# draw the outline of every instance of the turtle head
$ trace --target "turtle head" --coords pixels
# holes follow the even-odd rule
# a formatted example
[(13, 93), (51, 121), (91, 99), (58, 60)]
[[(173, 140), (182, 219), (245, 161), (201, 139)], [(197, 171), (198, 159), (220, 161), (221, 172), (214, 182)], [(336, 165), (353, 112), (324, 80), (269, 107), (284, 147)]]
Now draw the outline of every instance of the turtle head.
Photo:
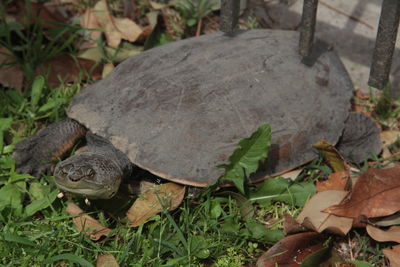
[(64, 191), (70, 192), (77, 195), (91, 199), (108, 199), (113, 197), (117, 192), (122, 179), (123, 173), (117, 164), (112, 160), (102, 155), (89, 152), (83, 152), (67, 159), (57, 164), (54, 173), (56, 183), (59, 188)]

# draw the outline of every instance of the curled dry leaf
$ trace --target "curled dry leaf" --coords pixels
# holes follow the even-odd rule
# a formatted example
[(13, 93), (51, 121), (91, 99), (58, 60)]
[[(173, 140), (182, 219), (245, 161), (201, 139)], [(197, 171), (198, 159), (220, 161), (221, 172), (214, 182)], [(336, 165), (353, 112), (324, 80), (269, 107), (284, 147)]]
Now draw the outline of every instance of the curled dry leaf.
[(88, 215), (84, 214), (83, 215), (84, 211), (75, 204), (70, 202), (67, 206), (66, 212), (70, 215), (74, 216), (75, 215), (81, 215), (72, 219), (78, 231), (83, 231), (91, 240), (95, 241), (99, 241), (101, 238), (106, 237), (111, 233), (111, 230), (103, 225), (95, 219)]
[(391, 248), (386, 248), (382, 250), (382, 251), (387, 258), (388, 258), (390, 262), (390, 266), (395, 267), (400, 266), (400, 245), (397, 245)]
[(286, 234), (293, 234), (297, 233), (304, 232), (308, 231), (305, 227), (295, 220), (290, 214), (287, 213), (283, 215), (284, 222), (283, 220), (283, 224), (284, 232)]
[(324, 210), (325, 211), (335, 215), (357, 219), (363, 216), (368, 218), (388, 216), (400, 210), (400, 166), (386, 169), (369, 169), (360, 176), (351, 193), (342, 204), (332, 206)]
[(313, 145), (314, 147), (318, 149), (320, 154), (322, 155), (324, 159), (334, 172), (343, 171), (349, 170), (349, 169), (348, 165), (344, 159), (335, 147), (326, 140), (322, 139)]
[(338, 234), (342, 235), (346, 235), (351, 228), (353, 223), (353, 219), (349, 218), (340, 217), (336, 216), (323, 212), (324, 209), (336, 203), (340, 203), (346, 196), (349, 193), (345, 191), (333, 190), (328, 190), (316, 194), (306, 203), (302, 211), (299, 215), (296, 220), (303, 225), (309, 229), (316, 231), (320, 233), (326, 230)]
[(97, 256), (96, 267), (119, 267), (119, 265), (118, 263), (112, 254), (102, 254)]
[(366, 229), (369, 235), (375, 240), (379, 242), (396, 241), (394, 242), (400, 243), (400, 226), (393, 226), (391, 227), (387, 230), (383, 230), (379, 228), (369, 225), (367, 225)]
[(321, 181), (317, 181), (316, 185), (317, 189), (317, 192), (320, 192), (328, 190), (348, 190), (349, 187), (350, 189), (351, 183), (349, 171), (350, 170), (345, 170), (347, 171), (338, 171), (330, 174), (327, 180)]
[(161, 212), (165, 207), (169, 210), (173, 210), (177, 208), (181, 203), (183, 199), (185, 192), (185, 187), (174, 183), (167, 183), (159, 185), (154, 184), (150, 187), (148, 182), (144, 188), (148, 187), (147, 191), (142, 190), (142, 185), (141, 188), (142, 193), (127, 212), (127, 217), (131, 222), (131, 226), (134, 227), (138, 226), (143, 223), (149, 218)]
[(288, 267), (301, 266), (302, 261), (309, 255), (324, 248), (322, 244), (324, 240), (323, 236), (317, 233), (313, 232), (307, 232), (288, 236), (279, 241), (260, 257), (257, 262), (256, 266), (263, 267), (267, 267), (284, 266)]

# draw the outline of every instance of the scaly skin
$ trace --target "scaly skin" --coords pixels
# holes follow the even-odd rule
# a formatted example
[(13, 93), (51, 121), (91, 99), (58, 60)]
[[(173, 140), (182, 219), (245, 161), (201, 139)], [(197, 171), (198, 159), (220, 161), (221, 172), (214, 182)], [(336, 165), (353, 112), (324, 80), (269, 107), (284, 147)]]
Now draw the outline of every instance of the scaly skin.
[(27, 138), (18, 143), (14, 150), (13, 157), (16, 162), (17, 172), (22, 173), (29, 173), (36, 177), (42, 174), (51, 174), (56, 160), (63, 157), (67, 152), (71, 150), (76, 143), (80, 138), (84, 137), (87, 131), (85, 127), (73, 120), (66, 120), (60, 122), (54, 123), (41, 130), (35, 135)]
[(132, 171), (132, 165), (127, 156), (117, 149), (106, 139), (88, 132), (85, 127), (73, 120), (68, 120), (52, 124), (42, 130), (35, 135), (24, 140), (17, 145), (13, 156), (16, 162), (17, 171), (21, 173), (29, 173), (35, 176), (45, 173), (49, 173), (54, 167), (54, 160), (64, 156), (66, 152), (72, 148), (78, 139), (82, 138), (86, 134), (86, 138), (89, 151), (78, 154), (58, 163), (54, 170), (54, 174), (56, 183), (62, 190), (71, 192), (87, 198), (98, 199), (107, 199), (113, 197), (118, 189), (122, 179), (130, 176)]

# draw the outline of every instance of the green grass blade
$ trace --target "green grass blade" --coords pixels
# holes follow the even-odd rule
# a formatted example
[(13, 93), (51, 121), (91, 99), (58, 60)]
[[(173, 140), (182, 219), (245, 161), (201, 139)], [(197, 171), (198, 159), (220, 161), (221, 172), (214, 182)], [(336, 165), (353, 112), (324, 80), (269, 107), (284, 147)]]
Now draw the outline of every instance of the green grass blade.
[(69, 253), (64, 253), (66, 254), (62, 254), (48, 258), (43, 261), (43, 264), (50, 264), (59, 261), (65, 260), (70, 262), (79, 264), (80, 266), (93, 267), (95, 266), (86, 260), (76, 255)]

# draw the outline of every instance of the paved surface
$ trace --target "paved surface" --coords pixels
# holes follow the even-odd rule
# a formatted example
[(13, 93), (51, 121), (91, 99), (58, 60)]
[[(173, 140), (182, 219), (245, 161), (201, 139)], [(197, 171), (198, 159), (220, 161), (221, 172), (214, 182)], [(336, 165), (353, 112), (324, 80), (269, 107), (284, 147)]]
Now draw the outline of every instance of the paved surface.
[[(372, 56), (378, 25), (382, 0), (320, 0), (317, 16), (318, 19), (316, 31), (316, 37), (332, 45), (338, 53), (349, 72), (355, 86), (365, 92), (369, 92), (367, 83)], [(271, 1), (265, 0), (254, 0), (250, 5), (258, 18), (262, 18), (264, 27), (270, 27), (274, 29), (288, 29), (293, 30), (297, 29), (300, 23), (300, 15), (302, 10), (303, 0), (275, 0)], [(392, 68), (391, 82), (393, 89), (400, 90), (400, 38), (398, 37)]]

